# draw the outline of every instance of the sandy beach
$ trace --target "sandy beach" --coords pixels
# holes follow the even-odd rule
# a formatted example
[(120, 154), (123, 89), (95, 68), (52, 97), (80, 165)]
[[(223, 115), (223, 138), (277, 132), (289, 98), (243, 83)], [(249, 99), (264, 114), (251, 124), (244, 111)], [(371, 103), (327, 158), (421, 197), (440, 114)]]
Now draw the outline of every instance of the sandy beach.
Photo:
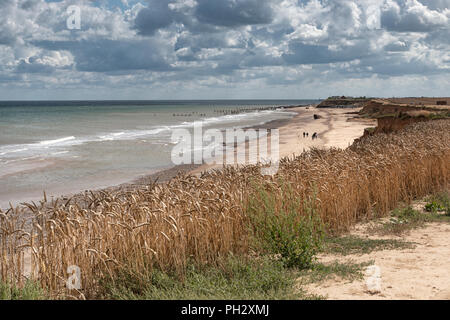
[[(258, 127), (255, 129), (279, 129), (280, 143), (279, 150), (280, 154), (280, 158), (295, 156), (313, 147), (320, 148), (346, 148), (363, 135), (365, 128), (377, 125), (375, 120), (369, 119), (355, 118), (355, 114), (361, 109), (357, 108), (344, 108), (340, 109), (328, 108), (317, 108), (312, 106), (310, 107), (300, 107), (288, 109), (289, 111), (298, 113), (292, 119), (283, 121), (274, 121)], [(197, 167), (189, 172), (197, 175), (203, 171), (222, 167), (219, 165), (203, 165)], [(178, 171), (177, 167), (167, 170), (168, 177), (170, 177)], [(318, 138), (313, 140), (311, 135), (318, 133)], [(307, 132), (309, 136), (303, 138), (303, 132)], [(319, 119), (314, 119), (314, 115), (318, 115)], [(185, 168), (180, 167), (181, 171), (185, 172)]]

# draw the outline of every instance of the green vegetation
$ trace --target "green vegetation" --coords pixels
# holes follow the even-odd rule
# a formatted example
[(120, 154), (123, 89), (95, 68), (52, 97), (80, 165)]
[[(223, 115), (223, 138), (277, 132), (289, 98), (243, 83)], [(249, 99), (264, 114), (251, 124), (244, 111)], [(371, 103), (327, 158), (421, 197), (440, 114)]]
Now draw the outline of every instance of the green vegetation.
[(255, 188), (256, 194), (251, 197), (249, 203), (249, 215), (253, 229), (254, 238), (256, 247), (262, 252), (274, 255), (279, 255), (286, 267), (295, 267), (301, 269), (309, 267), (312, 263), (323, 242), (324, 232), (323, 224), (317, 214), (315, 208), (314, 199), (303, 204), (306, 214), (305, 216), (299, 215), (297, 209), (302, 205), (299, 201), (289, 187), (284, 186), (283, 195), (260, 188)]
[(443, 111), (445, 112), (441, 112), (431, 113), (428, 117), (433, 120), (446, 119), (450, 118), (450, 111)]
[(301, 283), (304, 284), (320, 282), (331, 278), (338, 277), (345, 280), (352, 281), (362, 279), (364, 275), (363, 270), (367, 267), (374, 264), (374, 261), (369, 261), (361, 263), (347, 262), (343, 263), (336, 261), (326, 264), (319, 263), (314, 265), (311, 269), (302, 271), (301, 274)]
[(27, 281), (22, 288), (19, 288), (14, 285), (11, 285), (7, 283), (0, 282), (0, 300), (41, 300), (46, 299), (46, 295), (43, 289), (37, 283), (33, 282)]
[(399, 113), (375, 113), (370, 116), (377, 119), (386, 118), (400, 118), (399, 115)]
[(365, 128), (365, 132), (366, 130), (369, 134), (373, 134), (376, 130), (378, 128), (374, 127), (367, 127), (369, 128)]
[(359, 254), (361, 255), (370, 253), (374, 251), (385, 250), (400, 249), (409, 248), (413, 247), (413, 243), (400, 240), (392, 239), (368, 239), (362, 238), (355, 236), (346, 236), (340, 237), (330, 238), (326, 240), (326, 244), (324, 250), (325, 253), (339, 254), (342, 255)]
[(449, 194), (447, 191), (428, 198), (427, 203), (424, 208), (426, 212), (422, 212), (414, 209), (410, 206), (397, 209), (394, 210), (391, 214), (390, 220), (376, 227), (372, 228), (373, 232), (384, 234), (401, 234), (414, 228), (421, 227), (426, 223), (431, 222), (450, 222), (450, 207)]
[(181, 281), (175, 274), (170, 274), (155, 270), (150, 276), (146, 277), (130, 272), (123, 272), (114, 281), (110, 280), (103, 281), (102, 285), (104, 289), (104, 298), (113, 299), (160, 299), (164, 300), (193, 299), (243, 299), (247, 300), (252, 299), (270, 300), (289, 299), (310, 298), (302, 292), (295, 290), (295, 280), (298, 274), (293, 270), (286, 269), (282, 262), (267, 258), (242, 260), (242, 258), (230, 257), (220, 266), (198, 268), (192, 264), (187, 267), (185, 280)]
[(444, 211), (446, 209), (438, 203), (434, 201), (425, 205), (425, 210), (429, 212), (436, 213), (440, 211)]
[(344, 96), (331, 96), (326, 99), (327, 100), (337, 100), (354, 101), (364, 101), (369, 100), (374, 98), (363, 96), (358, 97)]
[(425, 210), (434, 214), (440, 213), (440, 212), (444, 213), (448, 216), (450, 216), (450, 193), (448, 192), (442, 192), (435, 195), (431, 196), (426, 199), (427, 200), (427, 204), (425, 206)]
[(174, 275), (159, 271), (153, 272), (150, 277), (143, 277), (131, 272), (123, 273), (113, 281), (109, 280), (102, 281), (103, 293), (103, 299), (127, 299), (170, 300), (188, 299), (198, 300), (219, 299), (232, 300), (238, 299), (249, 300), (320, 299), (324, 297), (307, 294), (301, 287), (297, 288), (296, 283), (304, 284), (319, 282), (336, 277), (350, 281), (358, 280), (363, 278), (363, 270), (375, 262), (371, 261), (360, 263), (349, 262), (341, 263), (337, 261), (325, 264), (321, 263), (313, 263), (308, 269), (288, 268), (280, 261), (265, 257), (267, 258), (243, 260), (236, 258), (231, 258), (223, 265), (219, 267), (213, 267), (201, 268), (191, 265), (187, 268), (186, 277), (183, 282)]

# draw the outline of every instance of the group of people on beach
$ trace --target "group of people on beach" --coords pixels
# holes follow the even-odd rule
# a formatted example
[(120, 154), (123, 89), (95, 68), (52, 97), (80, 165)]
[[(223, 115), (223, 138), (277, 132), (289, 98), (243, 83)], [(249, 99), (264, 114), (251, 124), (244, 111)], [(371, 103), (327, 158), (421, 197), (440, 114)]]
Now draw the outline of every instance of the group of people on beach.
[[(312, 140), (314, 140), (318, 138), (318, 135), (315, 131), (314, 134), (312, 136)], [(303, 132), (303, 137), (305, 138), (309, 137), (309, 133), (307, 132)]]

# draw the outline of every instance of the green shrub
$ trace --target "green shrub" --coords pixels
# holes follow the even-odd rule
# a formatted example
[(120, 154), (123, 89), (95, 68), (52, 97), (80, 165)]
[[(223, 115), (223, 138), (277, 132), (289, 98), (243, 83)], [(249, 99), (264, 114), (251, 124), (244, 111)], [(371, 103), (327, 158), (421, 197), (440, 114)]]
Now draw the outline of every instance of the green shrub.
[[(248, 211), (252, 226), (255, 243), (258, 249), (266, 253), (277, 255), (281, 258), (286, 267), (295, 267), (302, 269), (310, 267), (316, 255), (320, 249), (324, 238), (324, 228), (314, 206), (314, 200), (301, 203), (300, 199), (294, 197), (289, 187), (284, 186), (281, 191), (265, 190), (262, 188), (256, 188), (257, 191), (251, 197), (249, 201)], [(304, 214), (299, 214), (299, 212), (304, 212)]]
[(419, 211), (413, 209), (412, 207), (408, 206), (409, 207), (398, 209), (396, 209), (393, 211), (391, 220), (400, 223), (414, 222), (420, 220), (422, 220), (423, 216), (422, 215)]
[(427, 203), (425, 206), (425, 210), (428, 212), (437, 213), (438, 211), (442, 211), (446, 209), (438, 203), (434, 201), (430, 203)]
[(425, 206), (425, 210), (432, 213), (436, 213), (440, 211), (445, 211), (446, 215), (450, 215), (450, 196), (448, 191), (446, 192), (442, 192), (432, 196), (428, 199), (428, 203)]
[(0, 300), (39, 300), (46, 299), (46, 296), (43, 290), (38, 283), (27, 281), (23, 287), (18, 287), (14, 285), (8, 284), (10, 283), (0, 282)]

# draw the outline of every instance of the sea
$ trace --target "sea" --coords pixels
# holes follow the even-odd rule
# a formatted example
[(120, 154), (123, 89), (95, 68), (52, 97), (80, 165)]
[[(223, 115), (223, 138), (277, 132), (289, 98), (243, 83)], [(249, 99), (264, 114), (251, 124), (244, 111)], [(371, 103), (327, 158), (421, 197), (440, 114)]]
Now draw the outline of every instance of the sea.
[(296, 114), (283, 107), (320, 103), (316, 100), (235, 100), (191, 101), (0, 101), (0, 208), (17, 205), (21, 202), (41, 199), (44, 191), (49, 195), (57, 196), (89, 189), (96, 189), (131, 181), (140, 176), (154, 173), (174, 166), (171, 160), (171, 152), (174, 146), (172, 139), (173, 130), (181, 128), (192, 128), (195, 122), (201, 122), (204, 129), (223, 129), (256, 126), (275, 120), (291, 118)]

